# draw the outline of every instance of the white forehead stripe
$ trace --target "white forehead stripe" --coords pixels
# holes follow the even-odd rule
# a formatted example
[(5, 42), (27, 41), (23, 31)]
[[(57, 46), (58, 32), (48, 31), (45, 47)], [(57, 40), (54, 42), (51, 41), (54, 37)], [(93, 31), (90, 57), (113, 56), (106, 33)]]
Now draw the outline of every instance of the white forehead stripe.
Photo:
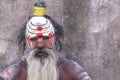
[[(54, 29), (52, 24), (49, 20), (44, 17), (39, 17), (41, 16), (37, 17), (33, 17), (27, 22), (26, 27), (26, 36), (35, 37), (37, 33), (38, 34), (42, 34), (43, 36), (47, 36), (51, 33), (54, 33)], [(41, 30), (37, 30), (38, 27), (41, 27), (43, 29)]]
[(30, 22), (34, 25), (41, 25), (46, 24), (47, 20), (46, 18), (42, 17), (34, 17), (32, 18), (31, 18)]
[(29, 25), (31, 29), (36, 29), (35, 25), (36, 26), (44, 26), (42, 27), (46, 28), (50, 25), (50, 21), (47, 19), (43, 17), (34, 17), (30, 19), (28, 23), (28, 25)]

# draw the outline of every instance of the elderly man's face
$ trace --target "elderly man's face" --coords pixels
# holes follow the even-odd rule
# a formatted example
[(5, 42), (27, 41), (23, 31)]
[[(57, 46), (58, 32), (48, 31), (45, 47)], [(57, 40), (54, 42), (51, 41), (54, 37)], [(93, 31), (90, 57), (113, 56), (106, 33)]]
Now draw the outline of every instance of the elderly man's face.
[(53, 48), (54, 46), (54, 38), (55, 40), (54, 36), (55, 38), (54, 34), (55, 34), (53, 25), (52, 24), (49, 19), (46, 18), (41, 16), (37, 17), (39, 16), (34, 16), (36, 17), (33, 17), (27, 22), (26, 27), (26, 40), (28, 45), (31, 50), (32, 50), (36, 48)]

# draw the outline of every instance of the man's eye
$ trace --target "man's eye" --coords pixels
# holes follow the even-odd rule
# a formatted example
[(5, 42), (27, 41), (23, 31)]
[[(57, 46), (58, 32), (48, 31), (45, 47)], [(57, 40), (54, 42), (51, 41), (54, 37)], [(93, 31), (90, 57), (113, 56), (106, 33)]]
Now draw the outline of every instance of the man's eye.
[(31, 41), (36, 41), (37, 39), (35, 36), (34, 38), (30, 38)]
[(50, 38), (47, 36), (43, 36), (43, 40), (48, 40)]

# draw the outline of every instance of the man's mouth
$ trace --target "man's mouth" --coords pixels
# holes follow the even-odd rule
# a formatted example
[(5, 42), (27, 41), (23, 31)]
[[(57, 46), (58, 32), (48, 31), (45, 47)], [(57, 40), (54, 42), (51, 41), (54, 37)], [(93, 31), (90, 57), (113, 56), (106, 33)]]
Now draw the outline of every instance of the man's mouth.
[(37, 58), (46, 58), (48, 55), (49, 54), (45, 52), (40, 50), (37, 50), (34, 56)]

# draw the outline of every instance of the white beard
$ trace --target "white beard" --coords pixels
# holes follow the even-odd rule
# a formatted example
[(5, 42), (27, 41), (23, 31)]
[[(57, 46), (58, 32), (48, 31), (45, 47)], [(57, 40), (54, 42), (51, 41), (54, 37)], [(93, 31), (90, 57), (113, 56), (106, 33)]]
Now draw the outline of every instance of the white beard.
[(27, 80), (58, 80), (58, 74), (57, 67), (56, 62), (57, 64), (56, 60), (57, 62), (57, 58), (55, 54), (55, 52), (54, 54), (51, 50), (47, 49), (47, 52), (51, 53), (50, 54), (48, 57), (40, 59), (41, 58), (38, 58), (34, 57), (35, 51), (36, 50), (31, 51), (27, 57), (26, 56), (26, 60), (28, 64), (28, 73)]

